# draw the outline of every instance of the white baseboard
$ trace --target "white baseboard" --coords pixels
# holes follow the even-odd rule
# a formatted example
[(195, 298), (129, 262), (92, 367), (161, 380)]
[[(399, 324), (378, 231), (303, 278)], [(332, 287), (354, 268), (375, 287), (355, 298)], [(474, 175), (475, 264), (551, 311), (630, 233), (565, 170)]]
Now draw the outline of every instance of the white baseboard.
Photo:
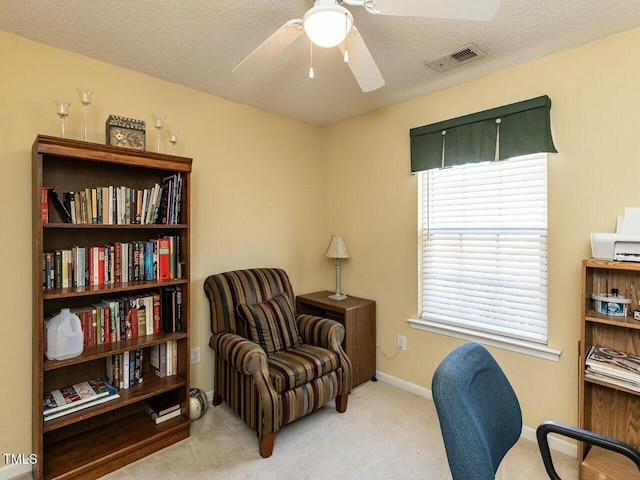
[[(376, 371), (376, 376), (379, 380), (429, 400), (433, 400), (432, 394), (431, 390), (395, 377), (380, 371)], [(555, 437), (550, 436), (548, 437), (550, 449), (570, 456), (577, 459), (577, 444), (572, 443)], [(531, 427), (523, 426), (522, 431), (521, 438), (537, 443), (536, 433), (536, 429)]]
[(26, 474), (30, 474), (32, 469), (32, 465), (26, 465), (15, 464), (11, 465), (7, 465), (0, 468), (0, 480), (11, 480)]
[(425, 398), (429, 400), (433, 400), (432, 394), (431, 390), (406, 381), (390, 375), (380, 371), (376, 371), (376, 375), (377, 379), (392, 385), (419, 396)]

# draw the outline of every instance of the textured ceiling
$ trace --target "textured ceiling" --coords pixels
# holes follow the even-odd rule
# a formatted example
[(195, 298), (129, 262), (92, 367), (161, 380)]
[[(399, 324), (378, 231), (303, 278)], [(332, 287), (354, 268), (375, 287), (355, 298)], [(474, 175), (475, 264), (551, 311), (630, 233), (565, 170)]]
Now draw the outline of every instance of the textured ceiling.
[[(346, 6), (353, 14), (357, 26), (386, 81), (385, 87), (363, 94), (337, 49), (314, 49), (315, 80), (308, 79), (309, 42), (304, 34), (256, 76), (244, 76), (231, 70), (285, 22), (302, 16), (312, 5), (311, 0), (38, 0), (2, 0), (0, 6), (0, 29), (258, 108), (317, 125), (327, 125), (397, 103), (615, 33), (640, 26), (640, 0), (503, 0), (494, 18), (487, 22), (463, 21), (371, 15), (359, 7)], [(462, 47), (472, 42), (488, 55), (440, 74), (426, 67), (424, 63)]]

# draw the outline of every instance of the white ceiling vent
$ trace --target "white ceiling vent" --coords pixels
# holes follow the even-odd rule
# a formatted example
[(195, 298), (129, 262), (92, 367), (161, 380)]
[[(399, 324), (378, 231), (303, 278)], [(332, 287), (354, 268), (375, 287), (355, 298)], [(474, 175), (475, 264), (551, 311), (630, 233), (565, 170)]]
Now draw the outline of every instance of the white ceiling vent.
[(439, 72), (442, 72), (479, 58), (483, 57), (487, 55), (474, 44), (469, 44), (455, 51), (433, 60), (425, 63), (425, 65)]

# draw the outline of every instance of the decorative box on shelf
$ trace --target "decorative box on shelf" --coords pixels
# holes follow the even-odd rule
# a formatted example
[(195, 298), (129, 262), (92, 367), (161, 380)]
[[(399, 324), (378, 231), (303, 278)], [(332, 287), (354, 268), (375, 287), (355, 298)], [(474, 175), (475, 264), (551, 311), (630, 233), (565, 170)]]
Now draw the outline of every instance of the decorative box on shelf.
[(141, 120), (137, 120), (120, 116), (110, 115), (106, 122), (106, 144), (108, 145), (144, 150), (146, 149), (145, 134), (145, 122)]

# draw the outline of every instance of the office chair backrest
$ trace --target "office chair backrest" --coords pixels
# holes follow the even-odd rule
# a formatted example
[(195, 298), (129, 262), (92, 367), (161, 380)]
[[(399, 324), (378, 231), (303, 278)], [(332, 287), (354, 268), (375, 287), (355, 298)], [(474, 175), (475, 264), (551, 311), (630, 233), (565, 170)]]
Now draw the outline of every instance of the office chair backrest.
[(509, 382), (500, 367), (488, 351), (478, 343), (466, 343), (453, 351), (443, 360), (436, 370), (432, 382), (432, 394), (438, 415), (450, 469), (454, 480), (493, 480), (499, 465), (507, 451), (517, 442), (522, 430), (522, 416), (518, 400)]

